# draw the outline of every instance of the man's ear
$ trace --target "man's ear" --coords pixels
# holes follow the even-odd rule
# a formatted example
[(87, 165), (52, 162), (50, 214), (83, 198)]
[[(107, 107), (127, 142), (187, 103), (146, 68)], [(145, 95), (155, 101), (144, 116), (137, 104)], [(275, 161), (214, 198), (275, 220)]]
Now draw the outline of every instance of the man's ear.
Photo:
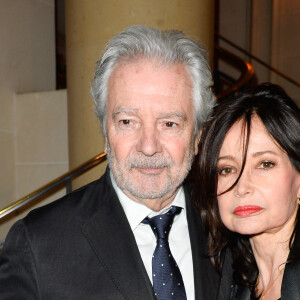
[(104, 152), (107, 153), (107, 143), (108, 145), (107, 137), (105, 137), (105, 143), (104, 148)]
[(194, 143), (195, 150), (194, 148), (195, 154), (196, 156), (198, 153), (198, 144), (199, 144), (202, 132), (202, 129), (200, 129), (198, 134), (197, 135), (195, 139), (195, 145)]

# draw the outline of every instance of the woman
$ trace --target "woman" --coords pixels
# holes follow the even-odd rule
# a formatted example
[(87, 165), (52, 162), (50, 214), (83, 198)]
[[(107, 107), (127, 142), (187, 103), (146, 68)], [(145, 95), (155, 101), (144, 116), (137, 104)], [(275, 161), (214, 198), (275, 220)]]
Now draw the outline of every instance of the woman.
[(276, 299), (289, 300), (300, 299), (300, 230), (298, 205), (300, 196), (300, 110), (279, 86), (271, 84), (264, 84), (257, 87), (253, 94), (242, 95), (221, 100), (216, 106), (210, 119), (204, 127), (199, 148), (200, 183), (199, 205), (203, 220), (209, 230), (209, 253), (217, 270), (221, 273), (223, 259), (226, 249), (230, 249), (233, 261), (233, 282), (230, 299)]

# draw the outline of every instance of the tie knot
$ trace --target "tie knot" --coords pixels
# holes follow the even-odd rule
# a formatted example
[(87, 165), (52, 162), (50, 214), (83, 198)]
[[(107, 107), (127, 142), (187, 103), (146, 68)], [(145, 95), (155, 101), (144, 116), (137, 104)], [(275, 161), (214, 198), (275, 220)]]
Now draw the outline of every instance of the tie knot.
[(159, 239), (168, 238), (169, 233), (172, 226), (175, 215), (180, 214), (182, 207), (172, 206), (170, 210), (167, 213), (155, 216), (155, 217), (150, 218), (148, 217), (143, 220), (143, 223), (148, 224), (150, 225), (154, 233), (158, 240)]

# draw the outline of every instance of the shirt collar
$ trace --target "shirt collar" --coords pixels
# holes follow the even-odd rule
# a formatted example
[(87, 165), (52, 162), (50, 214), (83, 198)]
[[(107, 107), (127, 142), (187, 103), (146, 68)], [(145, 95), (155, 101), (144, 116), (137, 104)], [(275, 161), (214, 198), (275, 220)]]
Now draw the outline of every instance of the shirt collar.
[(169, 209), (171, 205), (175, 205), (184, 209), (186, 208), (185, 197), (184, 191), (182, 185), (179, 189), (172, 203), (167, 207), (158, 212), (152, 210), (143, 204), (134, 201), (127, 196), (118, 186), (111, 172), (110, 171), (110, 175), (113, 187), (114, 188), (128, 220), (133, 232), (139, 224), (140, 224), (142, 220), (148, 216), (151, 217), (161, 214), (166, 213)]

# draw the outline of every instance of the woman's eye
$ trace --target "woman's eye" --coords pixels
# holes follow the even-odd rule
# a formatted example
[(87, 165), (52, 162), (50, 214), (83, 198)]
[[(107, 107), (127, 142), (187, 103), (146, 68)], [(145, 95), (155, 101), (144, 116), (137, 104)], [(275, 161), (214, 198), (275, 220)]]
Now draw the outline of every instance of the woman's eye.
[(263, 169), (269, 169), (275, 166), (275, 163), (270, 161), (265, 161), (261, 162), (259, 167)]
[(230, 174), (235, 172), (234, 171), (232, 168), (228, 167), (223, 167), (225, 168), (221, 168), (219, 171), (219, 175), (225, 175), (225, 176)]

